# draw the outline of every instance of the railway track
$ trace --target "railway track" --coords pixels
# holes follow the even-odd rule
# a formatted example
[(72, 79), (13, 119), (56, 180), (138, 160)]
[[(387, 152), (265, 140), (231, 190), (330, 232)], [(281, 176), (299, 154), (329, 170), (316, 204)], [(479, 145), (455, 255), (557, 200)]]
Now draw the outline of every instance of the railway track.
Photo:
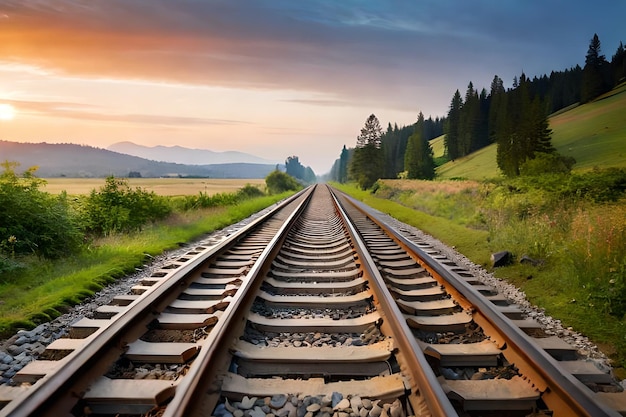
[(197, 247), (134, 288), (131, 294), (120, 294), (111, 304), (98, 309), (95, 316), (75, 323), (68, 338), (56, 340), (42, 356), (13, 377), (20, 385), (0, 393), (6, 405), (0, 411), (0, 416), (141, 415), (147, 416), (290, 417), (361, 417), (533, 415), (575, 416), (612, 416), (624, 411), (624, 398), (609, 375), (593, 369), (577, 358), (575, 349), (543, 334), (539, 325), (524, 317), (524, 312), (426, 244), (394, 230), (369, 209), (324, 186), (311, 187), (213, 247)]

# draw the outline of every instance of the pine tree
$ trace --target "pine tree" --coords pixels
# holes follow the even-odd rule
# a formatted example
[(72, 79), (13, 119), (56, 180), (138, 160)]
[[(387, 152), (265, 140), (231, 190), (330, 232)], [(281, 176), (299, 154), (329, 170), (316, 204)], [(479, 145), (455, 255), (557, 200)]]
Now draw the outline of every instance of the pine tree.
[(367, 119), (364, 126), (361, 130), (360, 134), (357, 138), (357, 148), (361, 148), (367, 145), (373, 145), (375, 148), (380, 149), (381, 145), (382, 128), (381, 127), (379, 121), (375, 115), (371, 114)]
[(457, 89), (452, 99), (447, 119), (447, 128), (445, 131), (445, 135), (444, 142), (448, 157), (452, 161), (462, 156), (460, 143), (461, 109), (463, 105), (461, 95)]
[(395, 169), (399, 143), (398, 137), (395, 133), (391, 123), (388, 123), (387, 129), (381, 138), (382, 147), (384, 155), (384, 169), (383, 178), (396, 178), (397, 172)]
[(338, 182), (343, 183), (347, 182), (348, 176), (348, 171), (349, 153), (344, 144), (340, 157), (339, 162), (338, 173), (337, 177)]
[(429, 143), (424, 136), (425, 125), (423, 113), (419, 112), (418, 120), (415, 126), (414, 133), (409, 137), (405, 155), (405, 170), (409, 179), (432, 179), (435, 175), (435, 166), (433, 158), (433, 153)]
[(621, 41), (616, 51), (612, 58), (611, 65), (613, 69), (613, 86), (618, 84), (626, 79), (626, 51), (622, 42)]
[(506, 176), (520, 176), (520, 167), (527, 161), (534, 158), (537, 153), (551, 153), (555, 151), (551, 143), (551, 131), (548, 127), (548, 123), (543, 104), (538, 96), (531, 100), (529, 90), (530, 82), (523, 73), (519, 80), (517, 88), (511, 91), (505, 96), (506, 108), (506, 114), (505, 121), (497, 126), (495, 135), (497, 139), (497, 165)]
[(491, 84), (490, 95), (490, 101), (488, 121), (488, 135), (491, 142), (496, 142), (496, 131), (502, 131), (502, 128), (497, 127), (503, 123), (506, 112), (506, 92), (503, 84), (503, 80), (496, 75), (495, 75)]
[(359, 185), (363, 189), (368, 189), (383, 175), (384, 165), (384, 155), (381, 149), (381, 141), (382, 131), (379, 121), (373, 113), (368, 118), (357, 139), (357, 143), (355, 151), (349, 167), (349, 174)]
[(589, 102), (601, 94), (608, 90), (605, 80), (605, 74), (607, 67), (605, 57), (601, 53), (601, 44), (597, 34), (594, 34), (593, 38), (591, 39), (585, 62), (585, 66), (583, 70), (583, 77), (581, 89), (581, 101), (584, 103)]

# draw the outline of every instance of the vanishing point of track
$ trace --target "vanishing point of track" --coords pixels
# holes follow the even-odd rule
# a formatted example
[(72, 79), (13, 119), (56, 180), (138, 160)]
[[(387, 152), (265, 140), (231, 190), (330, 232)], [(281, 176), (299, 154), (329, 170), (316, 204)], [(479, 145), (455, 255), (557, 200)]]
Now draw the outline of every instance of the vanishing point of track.
[(120, 294), (90, 317), (74, 323), (68, 335), (51, 343), (43, 354), (14, 377), (14, 387), (0, 387), (0, 416), (131, 416), (307, 417), (502, 416), (616, 416), (625, 411), (624, 393), (611, 377), (577, 356), (576, 348), (543, 333), (540, 325), (495, 290), (409, 233), (395, 231), (371, 210), (322, 184), (305, 190), (217, 244), (199, 246), (142, 281), (130, 294)]

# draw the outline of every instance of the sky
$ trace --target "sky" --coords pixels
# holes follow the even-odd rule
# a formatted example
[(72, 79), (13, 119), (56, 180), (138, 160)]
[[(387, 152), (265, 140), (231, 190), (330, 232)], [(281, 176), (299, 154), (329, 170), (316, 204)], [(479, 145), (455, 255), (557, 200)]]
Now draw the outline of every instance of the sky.
[(530, 78), (584, 64), (585, 55), (594, 32), (599, 36), (603, 54), (610, 60), (621, 41), (626, 43), (626, 0), (609, 0), (308, 0), (0, 0), (0, 139), (19, 142), (73, 143), (105, 148), (116, 142), (128, 141), (147, 146), (180, 146), (217, 151), (242, 151), (280, 163), (293, 154), (318, 174), (327, 173), (344, 146), (352, 147), (369, 114), (376, 114), (384, 130), (388, 123), (404, 126), (414, 123), (420, 110), (427, 117), (445, 117), (455, 90), (464, 93), (470, 80), (476, 89), (488, 88), (495, 74), (504, 80), (506, 88), (523, 72)]

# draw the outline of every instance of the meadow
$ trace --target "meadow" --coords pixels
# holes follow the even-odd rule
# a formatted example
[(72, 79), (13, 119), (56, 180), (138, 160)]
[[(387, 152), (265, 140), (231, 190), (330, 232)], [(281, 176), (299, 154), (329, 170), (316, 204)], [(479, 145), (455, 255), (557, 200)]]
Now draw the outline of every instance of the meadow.
[[(131, 188), (140, 187), (149, 192), (153, 191), (157, 194), (163, 196), (177, 196), (194, 195), (202, 192), (209, 195), (213, 195), (219, 193), (231, 193), (235, 192), (248, 184), (264, 189), (265, 185), (265, 179), (228, 179), (206, 178), (129, 178), (128, 183)], [(90, 193), (94, 189), (98, 189), (104, 185), (104, 178), (45, 178), (46, 183), (42, 188), (42, 190), (52, 194), (58, 194), (64, 191), (69, 195), (85, 195)]]
[[(614, 202), (595, 203), (591, 201), (574, 199), (561, 200), (556, 194), (532, 187), (523, 191), (505, 184), (471, 181), (379, 180), (376, 193), (360, 190), (353, 185), (333, 184), (342, 190), (371, 206), (431, 235), (460, 252), (472, 261), (524, 291), (530, 301), (561, 321), (565, 327), (571, 327), (589, 337), (613, 360), (616, 375), (626, 379), (626, 254), (626, 196)], [(492, 268), (490, 254), (507, 249), (513, 254), (514, 263), (506, 267)], [(522, 264), (519, 260), (525, 255), (536, 261), (538, 265)]]

